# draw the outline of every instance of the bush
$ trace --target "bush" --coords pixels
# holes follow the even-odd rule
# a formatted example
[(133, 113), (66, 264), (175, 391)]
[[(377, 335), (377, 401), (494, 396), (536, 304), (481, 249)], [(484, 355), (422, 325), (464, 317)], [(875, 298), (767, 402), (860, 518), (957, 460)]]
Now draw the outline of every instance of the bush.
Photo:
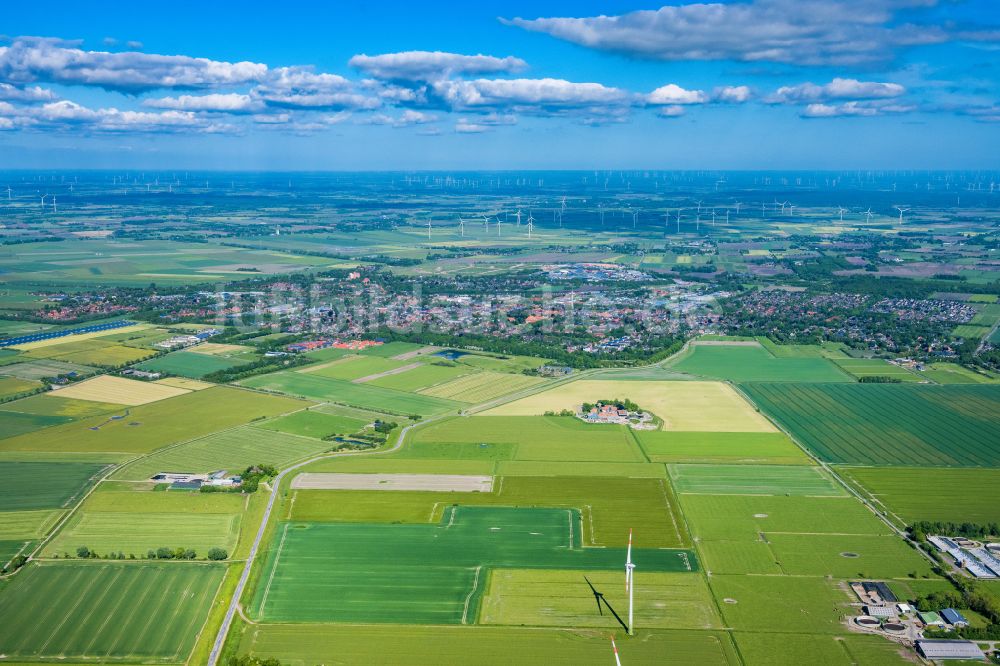
[(91, 557), (91, 552), (89, 548), (85, 546), (79, 546), (76, 551), (77, 557), (83, 558), (87, 558)]
[(228, 558), (228, 554), (227, 550), (218, 547), (214, 547), (209, 549), (207, 556), (209, 560), (219, 561), (224, 560)]

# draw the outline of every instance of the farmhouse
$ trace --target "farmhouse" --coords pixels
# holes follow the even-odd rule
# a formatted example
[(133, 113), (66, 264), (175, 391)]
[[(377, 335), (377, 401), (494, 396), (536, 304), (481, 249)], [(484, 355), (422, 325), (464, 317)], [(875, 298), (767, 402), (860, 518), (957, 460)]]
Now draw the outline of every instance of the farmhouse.
[(575, 414), (578, 418), (591, 423), (605, 423), (629, 425), (641, 429), (652, 429), (653, 425), (653, 416), (647, 412), (640, 411), (635, 404), (626, 400), (622, 402), (616, 401), (599, 401), (594, 404), (584, 403)]

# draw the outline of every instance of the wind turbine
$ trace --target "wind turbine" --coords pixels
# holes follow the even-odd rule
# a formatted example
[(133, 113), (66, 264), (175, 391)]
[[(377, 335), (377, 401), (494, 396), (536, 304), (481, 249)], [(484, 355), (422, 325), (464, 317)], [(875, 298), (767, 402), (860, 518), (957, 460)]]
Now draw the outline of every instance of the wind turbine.
[(794, 209), (798, 206), (791, 204), (789, 204), (789, 214), (790, 216), (794, 216)]
[(634, 210), (632, 213), (632, 224), (634, 230), (636, 227), (637, 219), (639, 214), (638, 210)]
[(12, 190), (10, 186), (8, 186), (7, 191), (8, 197), (8, 201), (11, 201), (12, 199)]
[(701, 204), (703, 203), (700, 199), (699, 201), (695, 201), (695, 202), (697, 205), (697, 211), (700, 215), (701, 209)]
[(634, 635), (633, 613), (634, 589), (634, 577), (633, 573), (635, 566), (632, 562), (631, 556), (632, 546), (632, 531), (630, 528), (627, 551), (627, 557), (625, 566), (626, 576), (626, 589), (629, 595), (628, 626), (628, 634)]
[(676, 214), (677, 233), (680, 234), (681, 216), (681, 211), (684, 209), (678, 208)]
[(604, 212), (603, 205), (599, 204), (598, 206), (601, 224), (603, 227), (604, 225)]
[(870, 222), (871, 219), (874, 215), (870, 207), (866, 210), (861, 214), (867, 215), (866, 222)]
[(498, 239), (501, 235), (501, 221), (499, 217), (497, 215), (496, 220), (496, 224), (498, 236)]
[(530, 240), (532, 234), (534, 218), (533, 217), (530, 210), (527, 219), (528, 237)]
[(903, 221), (903, 213), (910, 210), (910, 208), (903, 208), (898, 206), (894, 206), (895, 209), (899, 211), (899, 221), (902, 225)]
[(516, 224), (519, 228), (521, 221), (521, 216), (522, 214), (520, 209), (518, 209), (515, 214), (516, 220)]
[(432, 223), (430, 218), (428, 218), (427, 223), (427, 234), (429, 240), (431, 237), (431, 231)]
[(740, 211), (740, 207), (742, 206), (742, 202), (735, 202), (736, 211), (736, 215), (739, 215)]
[(489, 223), (487, 215), (483, 215), (482, 218), (484, 222), (484, 226), (486, 231), (488, 232)]
[(460, 225), (459, 223), (460, 233), (463, 238), (464, 236), (464, 220), (459, 215)]
[(57, 213), (56, 199), (56, 195), (52, 195), (52, 201), (53, 213)]
[(838, 206), (838, 211), (840, 215), (840, 222), (843, 223), (843, 216), (846, 211), (847, 213), (847, 209)]
[(45, 198), (49, 195), (46, 194), (42, 194), (41, 197), (40, 205), (43, 209), (44, 207)]

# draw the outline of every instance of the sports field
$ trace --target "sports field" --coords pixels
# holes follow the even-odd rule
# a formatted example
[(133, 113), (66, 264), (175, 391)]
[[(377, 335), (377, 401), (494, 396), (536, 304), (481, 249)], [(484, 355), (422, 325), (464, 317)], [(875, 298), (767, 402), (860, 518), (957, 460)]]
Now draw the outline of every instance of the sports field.
[(184, 662), (206, 618), (209, 606), (220, 584), (225, 568), (217, 565), (199, 564), (105, 563), (67, 563), (33, 564), (13, 579), (0, 596), (0, 652), (9, 659), (75, 661), (116, 661), (174, 664)]
[(5, 511), (16, 511), (38, 509), (61, 508), (66, 506), (81, 495), (93, 478), (107, 467), (98, 463), (49, 462), (0, 462), (0, 507)]
[(941, 469), (897, 467), (844, 467), (837, 471), (857, 482), (878, 502), (905, 524), (911, 524), (917, 521), (970, 522), (981, 524), (1000, 523), (1000, 469)]
[(727, 433), (658, 431), (645, 431), (637, 430), (633, 433), (649, 459), (654, 462), (677, 463), (773, 464), (778, 465), (806, 465), (811, 463), (809, 457), (782, 432)]
[(459, 400), (470, 403), (477, 403), (484, 402), (543, 383), (541, 378), (522, 375), (486, 371), (463, 376), (448, 382), (420, 390), (422, 394), (446, 399)]
[(592, 402), (600, 399), (627, 398), (663, 419), (665, 428), (680, 431), (749, 432), (774, 432), (774, 427), (750, 405), (732, 387), (720, 382), (682, 382), (578, 380), (490, 409), (482, 414), (489, 416), (517, 416), (540, 415), (548, 411), (577, 410), (583, 402)]
[(669, 464), (668, 469), (672, 484), (678, 493), (698, 493), (703, 494), (835, 496), (843, 496), (847, 492), (819, 467), (812, 466), (748, 465), (683, 465)]
[(331, 444), (319, 440), (250, 426), (246, 426), (206, 436), (147, 456), (115, 472), (114, 479), (144, 480), (159, 472), (209, 472), (217, 470), (227, 470), (232, 473), (238, 473), (251, 464), (268, 464), (278, 466), (328, 450)]
[(248, 378), (241, 383), (249, 387), (266, 389), (319, 400), (337, 402), (365, 409), (373, 409), (401, 415), (418, 414), (426, 416), (456, 409), (461, 405), (457, 402), (363, 384), (356, 384), (349, 381), (332, 379), (311, 373), (295, 372), (280, 372)]
[(145, 382), (107, 375), (102, 375), (97, 377), (63, 387), (50, 394), (60, 397), (132, 406), (136, 406), (185, 394), (187, 390), (149, 382)]
[(686, 355), (669, 364), (670, 369), (704, 377), (738, 382), (759, 381), (804, 382), (852, 382), (852, 378), (827, 359), (820, 357), (776, 357), (759, 345), (707, 345), (694, 343)]
[(935, 466), (1000, 466), (1000, 448), (995, 445), (1000, 439), (1000, 385), (960, 385), (938, 386), (890, 384), (814, 385), (766, 383), (744, 385), (746, 392), (761, 408), (822, 459), (830, 462), (869, 465)]
[[(523, 509), (461, 506), (448, 509), (439, 524), (409, 525), (321, 523), (282, 523), (250, 611), (258, 618), (274, 621), (338, 621), (382, 623), (465, 624), (475, 621), (489, 568), (610, 570), (623, 568), (624, 548), (582, 548), (576, 512), (563, 509)], [(633, 549), (633, 560), (646, 571), (683, 571), (694, 565), (693, 554), (684, 551)], [(380, 555), (388, 550), (394, 554), (390, 562)]]
[(114, 414), (124, 417), (116, 420), (102, 415), (0, 440), (0, 450), (18, 451), (111, 452), (148, 452), (170, 443), (182, 441), (226, 429), (259, 418), (273, 416), (307, 407), (309, 403), (286, 397), (268, 395), (226, 387), (216, 387), (202, 391), (189, 392), (174, 398), (129, 408)]

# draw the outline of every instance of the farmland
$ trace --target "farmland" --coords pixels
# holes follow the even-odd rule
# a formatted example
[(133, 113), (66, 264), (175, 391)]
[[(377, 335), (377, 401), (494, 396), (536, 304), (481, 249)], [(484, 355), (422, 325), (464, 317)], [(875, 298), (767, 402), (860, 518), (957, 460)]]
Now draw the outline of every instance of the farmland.
[(542, 380), (533, 377), (495, 372), (486, 371), (464, 376), (445, 383), (424, 389), (420, 392), (425, 395), (474, 403), (484, 402), (540, 384)]
[(0, 505), (6, 511), (15, 511), (64, 507), (80, 494), (92, 479), (107, 467), (98, 463), (48, 462), (0, 462)]
[(101, 659), (130, 662), (179, 663), (185, 660), (207, 615), (209, 605), (222, 579), (224, 567), (200, 564), (179, 565), (146, 563), (48, 563), (31, 566), (15, 578), (0, 596), (0, 613), (5, 619), (0, 628), (0, 651), (9, 658), (87, 661)]
[(300, 436), (320, 438), (335, 434), (349, 434), (357, 431), (366, 425), (368, 421), (348, 416), (343, 416), (328, 414), (315, 410), (304, 410), (260, 424), (259, 427)]
[(694, 344), (689, 353), (669, 365), (670, 369), (703, 377), (738, 382), (761, 381), (812, 382), (851, 382), (851, 378), (830, 361), (819, 356), (807, 357), (776, 357), (759, 345)]
[(668, 465), (671, 481), (679, 493), (722, 494), (832, 496), (844, 495), (845, 491), (818, 467), (803, 466), (755, 465)]
[(55, 394), (59, 397), (132, 406), (140, 405), (184, 394), (186, 390), (153, 383), (104, 375), (59, 389)]
[(198, 379), (216, 371), (229, 369), (243, 364), (247, 361), (226, 358), (225, 356), (179, 351), (138, 364), (140, 369), (152, 372), (166, 373)]
[(660, 431), (634, 431), (635, 436), (652, 462), (679, 463), (774, 464), (778, 465), (809, 464), (811, 460), (782, 432), (724, 433)]
[(868, 465), (934, 466), (1000, 466), (1000, 452), (994, 444), (1000, 440), (1000, 387), (985, 385), (920, 386), (892, 384), (824, 385), (777, 384), (748, 384), (743, 387), (752, 400), (824, 461)]

